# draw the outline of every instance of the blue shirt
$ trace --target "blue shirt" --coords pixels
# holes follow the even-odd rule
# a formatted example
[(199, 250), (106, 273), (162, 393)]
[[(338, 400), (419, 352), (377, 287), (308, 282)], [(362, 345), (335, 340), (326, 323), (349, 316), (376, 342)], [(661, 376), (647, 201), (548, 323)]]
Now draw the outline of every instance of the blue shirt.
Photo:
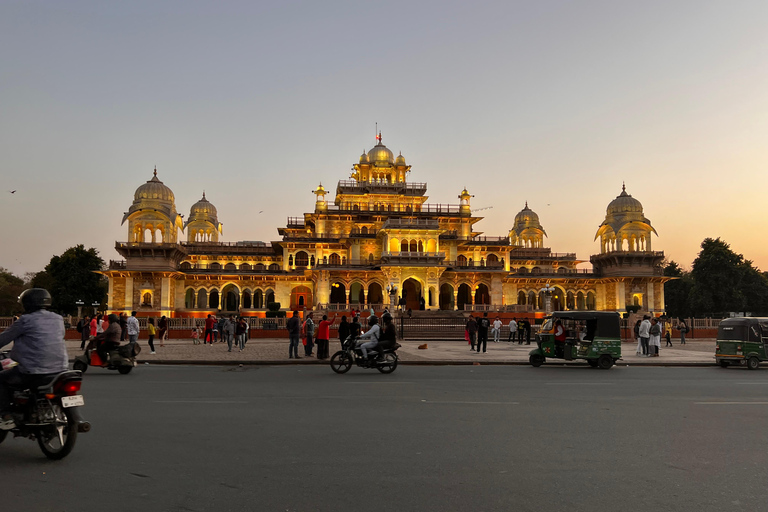
[(27, 374), (51, 374), (68, 370), (68, 356), (64, 340), (65, 330), (62, 316), (46, 310), (39, 310), (32, 313), (23, 315), (7, 329), (0, 334), (0, 348), (15, 341), (10, 357), (18, 363), (21, 372)]

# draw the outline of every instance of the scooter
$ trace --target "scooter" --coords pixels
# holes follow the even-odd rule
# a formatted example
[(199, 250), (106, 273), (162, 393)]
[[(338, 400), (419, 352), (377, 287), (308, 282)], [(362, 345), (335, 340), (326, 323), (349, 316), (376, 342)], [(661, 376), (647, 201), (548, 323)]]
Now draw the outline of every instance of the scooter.
[[(4, 441), (9, 432), (16, 437), (25, 437), (36, 440), (43, 453), (50, 459), (57, 460), (64, 458), (73, 450), (78, 434), (90, 431), (91, 427), (90, 423), (81, 419), (78, 408), (84, 405), (84, 399), (80, 392), (83, 375), (78, 371), (65, 371), (49, 377), (30, 389), (14, 390), (11, 407), (15, 422), (15, 426), (9, 430), (0, 430), (0, 444)], [(1, 356), (5, 368), (7, 360), (5, 354)]]
[(398, 363), (397, 349), (402, 346), (397, 342), (392, 346), (383, 350), (380, 358), (378, 348), (368, 352), (368, 358), (363, 357), (361, 348), (357, 344), (358, 338), (349, 336), (342, 345), (342, 350), (338, 351), (331, 357), (330, 364), (333, 371), (340, 374), (347, 373), (355, 363), (358, 367), (369, 369), (376, 369), (382, 373), (387, 374), (394, 372), (397, 367)]
[(141, 352), (141, 347), (137, 344), (128, 343), (117, 347), (108, 353), (108, 357), (105, 362), (95, 348), (86, 349), (84, 354), (75, 357), (72, 369), (85, 373), (89, 366), (101, 367), (111, 370), (116, 370), (121, 374), (129, 374), (137, 364), (136, 357)]

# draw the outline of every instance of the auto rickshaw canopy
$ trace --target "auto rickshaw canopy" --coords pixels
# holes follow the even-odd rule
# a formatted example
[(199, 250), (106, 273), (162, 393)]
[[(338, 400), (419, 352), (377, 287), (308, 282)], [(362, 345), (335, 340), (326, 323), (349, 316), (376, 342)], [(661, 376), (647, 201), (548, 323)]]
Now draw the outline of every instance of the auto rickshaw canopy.
[(596, 336), (608, 338), (621, 338), (620, 314), (616, 312), (592, 311), (559, 311), (553, 313), (551, 318), (553, 322), (558, 319), (563, 320), (571, 320), (585, 322), (586, 326), (586, 331), (585, 340), (592, 341)]

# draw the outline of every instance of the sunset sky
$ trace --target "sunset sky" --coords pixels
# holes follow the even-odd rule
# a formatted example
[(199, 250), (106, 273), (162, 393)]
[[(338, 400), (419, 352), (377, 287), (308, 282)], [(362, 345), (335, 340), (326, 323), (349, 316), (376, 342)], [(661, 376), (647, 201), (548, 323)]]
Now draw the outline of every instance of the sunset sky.
[(185, 216), (204, 190), (224, 225), (224, 240), (278, 240), (277, 227), (313, 208), (317, 183), (333, 190), (362, 152), (373, 147), (376, 121), (387, 146), (413, 166), (409, 180), (428, 183), (429, 203), (455, 203), (465, 185), (485, 219), (474, 227), (488, 235), (506, 235), (526, 201), (538, 213), (554, 252), (575, 252), (585, 261), (600, 248), (594, 237), (609, 202), (620, 193), (623, 181), (659, 233), (652, 247), (689, 268), (704, 237), (721, 237), (763, 270), (768, 270), (768, 172), (768, 1), (570, 1), (206, 2), (45, 2), (0, 0), (0, 164), (2, 171), (0, 265), (18, 274), (42, 269), (52, 256), (79, 242), (97, 248), (104, 260), (119, 259), (113, 243), (127, 240), (127, 226), (119, 225), (137, 187), (150, 178), (156, 164), (159, 178), (175, 192), (177, 210)]

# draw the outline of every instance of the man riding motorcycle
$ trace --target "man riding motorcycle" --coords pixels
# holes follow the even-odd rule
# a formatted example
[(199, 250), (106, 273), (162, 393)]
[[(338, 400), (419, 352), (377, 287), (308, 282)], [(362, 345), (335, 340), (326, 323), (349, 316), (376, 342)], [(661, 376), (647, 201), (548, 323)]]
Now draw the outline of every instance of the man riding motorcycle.
[(52, 302), (49, 292), (41, 288), (33, 288), (24, 291), (18, 298), (26, 312), (0, 335), (0, 348), (14, 341), (14, 346), (9, 356), (19, 364), (0, 373), (0, 430), (10, 430), (16, 425), (9, 409), (15, 389), (27, 389), (42, 384), (51, 376), (68, 370), (68, 357), (64, 340), (65, 332), (63, 317), (47, 310)]
[(364, 359), (368, 359), (367, 351), (374, 348), (379, 343), (380, 335), (380, 328), (378, 324), (378, 319), (375, 315), (371, 315), (368, 320), (370, 328), (366, 333), (359, 336), (358, 340), (367, 339), (372, 340), (361, 344), (360, 347)]
[(107, 361), (109, 352), (117, 348), (120, 344), (121, 331), (122, 331), (119, 321), (119, 317), (113, 313), (108, 316), (109, 327), (104, 332), (97, 335), (94, 340), (96, 344), (96, 349), (99, 356), (103, 361)]

